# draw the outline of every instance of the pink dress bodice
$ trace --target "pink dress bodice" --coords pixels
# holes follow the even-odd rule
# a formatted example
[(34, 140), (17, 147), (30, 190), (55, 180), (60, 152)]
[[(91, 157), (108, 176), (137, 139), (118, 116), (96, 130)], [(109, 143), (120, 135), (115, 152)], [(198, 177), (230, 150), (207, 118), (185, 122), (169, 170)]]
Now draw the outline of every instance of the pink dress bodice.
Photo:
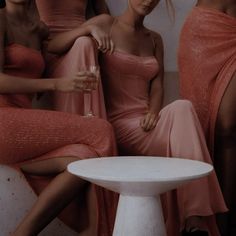
[(86, 8), (87, 4), (87, 0), (71, 0), (67, 1), (63, 0), (36, 0), (37, 7), (39, 11), (40, 17), (49, 27), (50, 31), (50, 33), (55, 34), (55, 33), (64, 32), (73, 29), (78, 26), (85, 21)]
[(149, 90), (150, 81), (156, 76), (159, 70), (159, 66), (158, 62), (154, 56), (146, 56), (144, 57), (126, 53), (124, 52), (116, 51), (112, 54), (106, 54), (102, 56), (101, 64), (104, 82), (107, 112), (110, 120), (112, 121), (118, 118), (136, 116), (144, 113), (148, 110)]
[[(5, 56), (4, 73), (14, 76), (25, 78), (40, 78), (43, 72), (45, 64), (43, 58), (41, 54), (38, 50), (26, 47), (22, 45), (13, 43), (15, 44), (11, 44), (5, 48)], [(31, 106), (31, 100), (32, 96), (28, 94), (0, 94), (0, 107), (13, 106), (19, 107), (30, 108)]]

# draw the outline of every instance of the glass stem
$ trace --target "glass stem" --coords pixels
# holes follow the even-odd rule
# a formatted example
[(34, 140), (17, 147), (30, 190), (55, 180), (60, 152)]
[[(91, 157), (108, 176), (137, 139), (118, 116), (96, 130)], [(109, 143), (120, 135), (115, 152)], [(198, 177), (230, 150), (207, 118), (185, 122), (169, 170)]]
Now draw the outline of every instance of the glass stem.
[(87, 116), (93, 116), (92, 107), (92, 91), (86, 91), (84, 94), (84, 115)]

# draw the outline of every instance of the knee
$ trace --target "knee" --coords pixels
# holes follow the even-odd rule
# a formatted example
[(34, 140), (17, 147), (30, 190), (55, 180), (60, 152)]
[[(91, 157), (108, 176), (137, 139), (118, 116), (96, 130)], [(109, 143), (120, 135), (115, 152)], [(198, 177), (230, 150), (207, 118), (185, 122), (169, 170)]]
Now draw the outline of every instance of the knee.
[(192, 103), (188, 100), (176, 100), (176, 101), (172, 103), (172, 107), (175, 108), (173, 109), (182, 115), (184, 115), (188, 112), (194, 110)]
[(73, 45), (72, 50), (76, 49), (74, 48), (82, 50), (83, 48), (83, 50), (90, 49), (95, 49), (95, 44), (94, 40), (90, 37), (86, 36), (80, 36), (82, 37), (78, 37), (75, 41)]

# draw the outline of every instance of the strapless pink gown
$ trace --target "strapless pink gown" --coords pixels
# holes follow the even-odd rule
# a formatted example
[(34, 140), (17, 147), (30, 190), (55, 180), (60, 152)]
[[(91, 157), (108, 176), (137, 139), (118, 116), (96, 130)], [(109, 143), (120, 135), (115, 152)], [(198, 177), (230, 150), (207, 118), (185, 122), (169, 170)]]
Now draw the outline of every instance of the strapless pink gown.
[[(71, 0), (67, 1), (61, 0), (36, 0), (37, 5), (41, 19), (49, 26), (51, 37), (59, 33), (68, 31), (80, 26), (85, 20), (87, 0)], [(91, 38), (83, 36), (85, 37), (78, 38), (68, 52), (62, 55), (58, 56), (46, 53), (47, 69), (46, 73), (48, 77), (56, 78), (69, 76), (78, 72), (80, 68), (86, 65), (98, 65), (97, 56), (97, 48), (95, 42)], [(58, 92), (54, 94), (54, 106), (56, 110), (68, 112), (83, 115), (84, 111), (84, 97), (83, 93), (66, 93)], [(93, 92), (93, 110), (96, 116), (106, 118), (103, 94), (101, 83), (100, 83), (97, 90)]]
[[(107, 110), (108, 118), (113, 125), (120, 150), (125, 154), (134, 155), (145, 155), (177, 157), (196, 160), (211, 163), (211, 159), (209, 155), (204, 136), (197, 116), (190, 102), (186, 100), (178, 100), (160, 110), (159, 120), (155, 128), (149, 132), (144, 132), (140, 126), (140, 121), (148, 109), (149, 86), (151, 80), (158, 72), (159, 67), (156, 58), (152, 56), (148, 57), (140, 57), (122, 52), (116, 51), (111, 55), (107, 54), (103, 55), (101, 65), (103, 72), (105, 98)], [(227, 210), (214, 171), (209, 176), (190, 183), (166, 195), (163, 202), (163, 206), (165, 209), (165, 214), (167, 230), (169, 236), (178, 235), (183, 228), (187, 217), (196, 215), (207, 216), (208, 226), (209, 232), (211, 236), (215, 236), (219, 235), (214, 219), (213, 215), (218, 212), (223, 212)]]
[[(18, 167), (23, 163), (36, 161), (59, 157), (75, 156), (80, 159), (116, 155), (116, 149), (113, 131), (110, 124), (104, 120), (97, 118), (86, 118), (71, 114), (61, 112), (31, 109), (31, 100), (32, 96), (27, 94), (0, 94), (0, 150), (1, 152), (0, 163)], [(5, 48), (5, 58), (4, 73), (25, 78), (40, 78), (44, 68), (44, 62), (40, 52), (18, 44), (12, 44)], [(108, 209), (104, 200), (111, 194), (98, 188), (96, 192), (98, 201), (99, 215), (98, 235), (110, 235), (112, 228), (113, 221), (107, 222), (106, 215), (106, 210), (111, 214), (112, 206), (111, 201)], [(69, 213), (74, 217), (78, 215), (74, 210)], [(39, 185), (31, 183), (33, 187), (38, 191)], [(74, 219), (74, 223), (77, 224), (78, 217)]]

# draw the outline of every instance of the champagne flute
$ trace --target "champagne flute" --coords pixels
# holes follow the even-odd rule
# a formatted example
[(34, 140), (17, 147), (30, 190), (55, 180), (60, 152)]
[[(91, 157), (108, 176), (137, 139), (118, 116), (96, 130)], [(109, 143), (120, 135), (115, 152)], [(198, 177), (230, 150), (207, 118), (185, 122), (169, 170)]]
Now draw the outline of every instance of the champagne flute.
[[(93, 117), (94, 115), (94, 113), (92, 109), (93, 104), (92, 97), (93, 94), (92, 94), (95, 89), (97, 89), (99, 80), (100, 74), (99, 66), (95, 65), (90, 65), (89, 67), (88, 65), (86, 71), (90, 74), (92, 74), (92, 77), (88, 76), (89, 81), (84, 80), (84, 86), (83, 90), (84, 94), (84, 116), (89, 117)], [(94, 77), (94, 81), (91, 81), (91, 78)]]

